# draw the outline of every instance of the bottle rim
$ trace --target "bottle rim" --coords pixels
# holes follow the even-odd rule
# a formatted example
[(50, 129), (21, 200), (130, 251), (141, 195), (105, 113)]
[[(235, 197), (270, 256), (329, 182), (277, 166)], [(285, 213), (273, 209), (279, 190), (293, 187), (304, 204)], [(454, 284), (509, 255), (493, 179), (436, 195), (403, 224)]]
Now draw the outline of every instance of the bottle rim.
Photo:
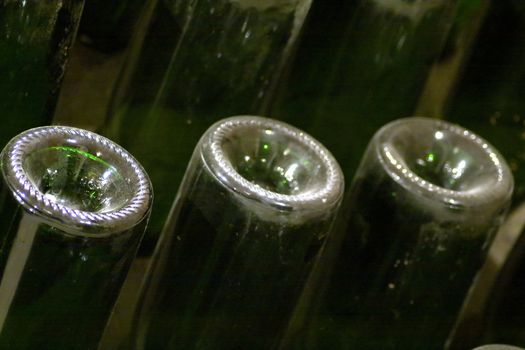
[[(398, 119), (385, 125), (375, 134), (374, 141), (375, 150), (382, 165), (390, 177), (407, 189), (419, 193), (428, 198), (438, 201), (442, 201), (451, 206), (476, 206), (490, 204), (497, 205), (494, 201), (500, 202), (507, 199), (512, 195), (514, 184), (512, 173), (504, 158), (490, 143), (474, 133), (458, 125), (441, 120), (423, 117), (411, 117)], [(462, 139), (481, 150), (497, 175), (495, 180), (488, 186), (459, 190), (445, 188), (424, 179), (411, 170), (395, 150), (390, 141), (392, 136), (408, 128), (414, 130), (423, 127), (432, 128), (437, 132), (443, 131), (448, 132)]]
[[(201, 150), (204, 161), (215, 177), (227, 188), (246, 198), (285, 212), (324, 211), (331, 208), (339, 203), (344, 190), (344, 177), (340, 167), (333, 155), (318, 141), (306, 133), (286, 123), (265, 117), (243, 115), (226, 118), (212, 125), (204, 135)], [(222, 146), (224, 141), (237, 130), (242, 130), (246, 128), (253, 128), (262, 130), (271, 130), (311, 151), (313, 155), (323, 168), (326, 175), (321, 186), (315, 186), (306, 189), (296, 194), (283, 194), (266, 189), (242, 176), (234, 167)]]
[[(2, 163), (2, 175), (18, 203), (36, 216), (46, 219), (72, 235), (95, 237), (105, 237), (128, 230), (140, 223), (148, 214), (150, 210), (153, 192), (150, 180), (146, 172), (136, 159), (123, 148), (107, 138), (86, 130), (65, 126), (44, 126), (27, 130), (14, 137), (5, 147), (0, 155)], [(127, 168), (129, 176), (126, 180), (131, 187), (132, 196), (122, 206), (103, 212), (93, 212), (73, 208), (58, 202), (42, 193), (39, 189), (30, 179), (24, 168), (24, 160), (34, 151), (48, 147), (55, 142), (64, 138), (71, 139), (77, 144), (98, 149), (118, 160), (120, 165)]]

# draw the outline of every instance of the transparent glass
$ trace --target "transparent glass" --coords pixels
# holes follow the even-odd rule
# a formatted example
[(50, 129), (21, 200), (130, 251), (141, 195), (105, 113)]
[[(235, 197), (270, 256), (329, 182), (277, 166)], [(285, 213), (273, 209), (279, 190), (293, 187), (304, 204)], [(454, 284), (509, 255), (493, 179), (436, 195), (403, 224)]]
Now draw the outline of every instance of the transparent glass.
[(134, 344), (136, 349), (271, 349), (277, 345), (279, 335), (283, 332), (308, 275), (322, 245), (330, 230), (343, 193), (343, 178), (339, 166), (329, 152), (315, 140), (294, 127), (269, 119), (249, 116), (225, 119), (213, 125), (202, 137), (196, 148), (188, 168), (165, 230), (155, 253), (135, 323)]
[(123, 281), (143, 235), (151, 207), (152, 191), (149, 179), (143, 169), (132, 156), (116, 144), (96, 134), (79, 129), (55, 126), (32, 129), (20, 134), (10, 141), (1, 153), (0, 217), (3, 224), (0, 230), (0, 349), (95, 349), (101, 336)]
[(75, 36), (84, 0), (49, 0), (45, 1), (25, 0), (2, 0), (0, 4), (0, 70), (2, 74), (0, 81), (0, 109), (2, 113), (0, 132), (0, 147), (4, 146), (8, 141), (19, 133), (29, 128), (49, 124), (52, 119), (64, 71), (72, 42)]
[[(513, 191), (513, 178), (505, 161), (491, 145), (471, 132), (453, 124), (425, 118), (409, 118), (395, 121), (381, 128), (371, 141), (351, 187), (342, 213), (347, 221), (345, 234), (340, 243), (338, 258), (318, 316), (306, 330), (302, 338), (309, 340), (311, 348), (351, 349), (443, 349), (473, 280), (483, 261), (488, 245), (504, 218)], [(297, 348), (309, 348), (304, 345)]]
[(109, 114), (103, 132), (134, 154), (147, 170), (155, 187), (164, 189), (157, 194), (150, 224), (143, 246), (145, 253), (150, 254), (163, 226), (173, 202), (179, 184), (196, 143), (208, 127), (223, 116), (260, 112), (264, 105), (297, 37), (311, 0), (277, 0), (265, 1), (243, 0), (161, 0), (148, 2), (150, 21), (146, 31), (134, 39), (127, 62), (113, 96)]
[(429, 1), (399, 0), (321, 0), (313, 3), (297, 52), (286, 79), (279, 84), (277, 96), (272, 106), (271, 113), (313, 135), (330, 149), (341, 165), (347, 180), (351, 180), (369, 141), (377, 129), (397, 116), (410, 115), (414, 113), (424, 85), (433, 63), (439, 59), (454, 16), (457, 0), (433, 0)]

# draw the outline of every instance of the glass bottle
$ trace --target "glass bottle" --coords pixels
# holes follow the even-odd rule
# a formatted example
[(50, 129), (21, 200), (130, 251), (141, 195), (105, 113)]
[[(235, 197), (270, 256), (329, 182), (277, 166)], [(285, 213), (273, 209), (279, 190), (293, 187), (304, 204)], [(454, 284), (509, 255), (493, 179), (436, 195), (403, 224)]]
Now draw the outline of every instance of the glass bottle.
[(491, 145), (468, 130), (452, 124), (427, 118), (408, 118), (392, 122), (380, 129), (371, 141), (355, 177), (342, 213), (347, 218), (346, 233), (340, 245), (338, 258), (318, 316), (306, 329), (302, 339), (307, 339), (310, 347), (303, 345), (297, 348), (350, 349), (443, 349), (446, 341), (473, 280), (484, 259), (486, 250), (508, 207), (513, 187), (513, 178), (505, 161)]
[(139, 17), (143, 11), (146, 0), (129, 0), (125, 1), (111, 0), (91, 0), (86, 2), (79, 30), (82, 41), (100, 51), (110, 53), (124, 49), (127, 45), (132, 36), (133, 30), (137, 22)]
[(95, 349), (145, 229), (151, 206), (152, 192), (148, 177), (136, 160), (120, 147), (107, 139), (87, 131), (66, 127), (53, 126), (36, 128), (23, 132), (10, 141), (1, 154), (0, 216), (2, 223), (0, 238), (0, 349)]
[(145, 252), (151, 252), (164, 224), (193, 149), (203, 132), (221, 116), (259, 112), (267, 99), (297, 36), (309, 7), (311, 0), (278, 0), (264, 1), (242, 0), (161, 0), (148, 2), (152, 12), (149, 26), (142, 36), (138, 34), (131, 46), (127, 64), (115, 90), (108, 117), (102, 132), (132, 152), (148, 171), (155, 187), (163, 188), (163, 192), (157, 194), (151, 221), (143, 246)]
[(314, 1), (293, 65), (289, 70), (287, 78), (279, 87), (276, 100), (271, 109), (272, 114), (310, 133), (329, 148), (341, 164), (347, 180), (351, 179), (369, 140), (377, 129), (387, 122), (405, 115), (413, 114), (433, 62), (439, 58), (454, 17), (457, 0), (354, 0), (350, 1), (334, 0)]
[(5, 0), (0, 2), (0, 70), (2, 74), (0, 81), (0, 109), (2, 113), (2, 126), (0, 130), (0, 147), (4, 146), (9, 140), (19, 133), (29, 128), (50, 123), (53, 115), (64, 70), (71, 45), (75, 35), (83, 4), (83, 0), (55, 0), (45, 1), (23, 0)]
[(135, 349), (270, 349), (276, 346), (280, 335), (284, 329), (319, 250), (330, 230), (343, 192), (343, 176), (336, 161), (324, 147), (308, 135), (289, 125), (266, 118), (246, 116), (228, 118), (214, 124), (202, 137), (192, 157), (165, 230), (158, 245), (143, 293), (135, 326)]

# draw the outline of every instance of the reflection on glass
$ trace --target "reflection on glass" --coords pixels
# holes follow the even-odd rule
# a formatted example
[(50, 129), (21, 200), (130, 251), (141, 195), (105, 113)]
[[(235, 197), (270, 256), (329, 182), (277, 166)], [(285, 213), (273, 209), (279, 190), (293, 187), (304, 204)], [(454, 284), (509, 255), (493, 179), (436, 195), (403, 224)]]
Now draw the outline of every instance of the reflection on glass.
[(155, 187), (162, 190), (157, 193), (149, 231), (143, 244), (144, 252), (151, 252), (168, 214), (192, 151), (203, 132), (222, 116), (249, 113), (258, 113), (271, 93), (274, 81), (279, 74), (300, 29), (311, 0), (277, 0), (265, 1), (243, 0), (161, 0), (148, 3), (153, 6), (149, 29), (132, 44), (132, 51), (114, 94), (110, 114), (103, 132), (137, 156), (150, 175)]
[(24, 0), (6, 0), (0, 2), (0, 70), (2, 74), (0, 81), (0, 109), (2, 113), (2, 126), (0, 130), (0, 147), (3, 147), (15, 135), (29, 128), (50, 123), (52, 118), (60, 86), (70, 47), (75, 35), (84, 0), (54, 0), (46, 1)]
[(503, 219), (513, 188), (513, 179), (505, 161), (493, 147), (474, 134), (458, 126), (425, 118), (400, 119), (385, 126), (376, 133), (369, 146), (352, 185), (343, 214), (348, 217), (348, 224), (322, 310), (303, 337), (320, 348), (343, 349), (443, 349), (468, 290), (483, 260), (488, 244)]
[(233, 117), (214, 124), (202, 137), (196, 148), (179, 192), (175, 205), (157, 248), (136, 321), (134, 345), (138, 349), (270, 349), (276, 346), (280, 334), (284, 331), (315, 258), (331, 228), (343, 191), (342, 174), (335, 160), (323, 146), (309, 136), (286, 124), (259, 117)]
[(107, 139), (83, 130), (63, 127), (41, 127), (24, 132), (12, 140), (2, 151), (2, 182), (0, 186), (0, 217), (3, 223), (0, 234), (0, 349), (94, 349), (97, 345), (116, 298), (144, 231), (151, 203), (151, 185), (140, 165), (124, 150)]

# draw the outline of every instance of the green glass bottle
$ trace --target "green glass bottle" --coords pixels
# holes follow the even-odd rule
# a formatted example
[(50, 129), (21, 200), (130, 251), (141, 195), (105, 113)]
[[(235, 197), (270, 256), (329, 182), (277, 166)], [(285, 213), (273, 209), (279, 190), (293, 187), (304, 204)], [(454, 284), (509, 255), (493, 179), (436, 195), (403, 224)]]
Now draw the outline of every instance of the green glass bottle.
[(343, 193), (343, 176), (336, 161), (324, 147), (302, 131), (283, 123), (260, 117), (232, 117), (216, 123), (202, 137), (196, 148), (179, 191), (176, 202), (155, 253), (142, 296), (135, 323), (133, 344), (135, 349), (271, 349), (276, 347), (290, 317), (319, 251), (330, 231)]
[(86, 2), (79, 29), (79, 34), (82, 41), (95, 49), (103, 52), (112, 53), (124, 49), (132, 37), (134, 28), (140, 16), (143, 11), (146, 0), (128, 0), (124, 1), (114, 0), (90, 0)]
[(471, 285), (483, 261), (489, 243), (500, 224), (509, 205), (513, 187), (512, 175), (504, 160), (491, 145), (471, 132), (458, 126), (428, 118), (410, 118), (397, 120), (381, 128), (372, 139), (350, 189), (341, 215), (347, 218), (346, 232), (339, 244), (339, 255), (319, 313), (298, 338), (297, 349), (443, 349)]
[(24, 0), (2, 0), (0, 4), (0, 70), (2, 74), (0, 81), (0, 109), (3, 115), (0, 131), (0, 147), (4, 146), (9, 140), (22, 131), (36, 126), (49, 124), (52, 119), (64, 70), (71, 45), (75, 35), (83, 4), (83, 0), (58, 0), (46, 1)]
[(341, 164), (347, 180), (351, 179), (369, 140), (377, 129), (390, 120), (414, 113), (421, 92), (433, 62), (439, 58), (455, 14), (456, 0), (421, 1), (403, 0), (327, 0), (314, 2), (293, 64), (289, 70), (287, 80), (280, 84), (278, 96), (271, 110), (272, 114), (310, 133), (328, 147)]
[(154, 186), (164, 190), (156, 196), (151, 222), (143, 246), (143, 250), (151, 252), (165, 221), (193, 149), (203, 132), (221, 116), (249, 113), (258, 113), (264, 105), (297, 37), (311, 0), (278, 0), (264, 1), (242, 0), (190, 0), (184, 1), (160, 0), (150, 2), (152, 14), (149, 26), (143, 35), (137, 35), (136, 41), (131, 44), (131, 52), (114, 95), (109, 114), (103, 133), (121, 144), (138, 158), (151, 176)]
[(123, 149), (107, 139), (93, 133), (79, 129), (55, 126), (32, 129), (20, 134), (10, 141), (1, 153), (0, 217), (2, 221), (0, 234), (0, 349), (96, 349), (124, 279), (144, 232), (151, 206), (152, 191), (150, 182), (142, 167)]

